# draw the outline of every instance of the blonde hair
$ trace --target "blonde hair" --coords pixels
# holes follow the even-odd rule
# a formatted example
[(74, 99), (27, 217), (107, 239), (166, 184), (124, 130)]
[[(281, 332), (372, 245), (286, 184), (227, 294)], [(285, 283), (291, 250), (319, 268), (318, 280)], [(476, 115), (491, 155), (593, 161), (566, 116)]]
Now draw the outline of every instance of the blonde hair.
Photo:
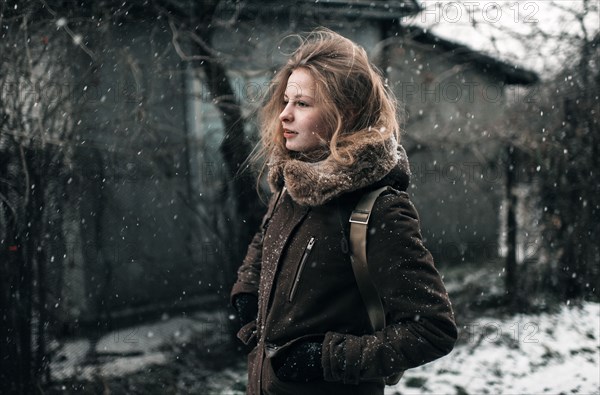
[[(271, 158), (274, 154), (284, 156), (289, 155), (285, 147), (282, 124), (279, 117), (285, 106), (283, 99), (289, 77), (294, 70), (301, 68), (307, 70), (314, 79), (316, 84), (315, 100), (322, 108), (328, 129), (333, 131), (328, 147), (331, 157), (338, 162), (350, 167), (357, 160), (352, 156), (350, 147), (353, 141), (378, 134), (384, 139), (389, 138), (392, 133), (399, 142), (400, 134), (398, 118), (396, 112), (396, 99), (378, 71), (369, 61), (366, 51), (350, 40), (326, 28), (318, 28), (304, 37), (300, 37), (301, 43), (280, 71), (274, 76), (263, 107), (260, 112), (261, 142), (259, 150), (255, 152), (254, 159)], [(264, 173), (264, 165), (260, 173)]]

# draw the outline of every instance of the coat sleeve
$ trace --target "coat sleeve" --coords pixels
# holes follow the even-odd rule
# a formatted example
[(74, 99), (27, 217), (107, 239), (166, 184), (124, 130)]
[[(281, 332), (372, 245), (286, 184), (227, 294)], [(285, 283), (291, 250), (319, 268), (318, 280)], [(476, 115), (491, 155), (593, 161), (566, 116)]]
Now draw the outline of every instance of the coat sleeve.
[(258, 296), (258, 289), (260, 277), (262, 256), (262, 230), (259, 230), (254, 236), (248, 247), (246, 255), (242, 263), (237, 272), (237, 279), (233, 286), (230, 297), (230, 300), (232, 304), (235, 296), (242, 293), (249, 293)]
[(382, 298), (386, 316), (386, 328), (371, 335), (359, 336), (329, 331), (325, 336), (322, 349), (322, 361), (325, 379), (329, 381), (342, 381), (348, 384), (355, 384), (364, 380), (386, 377), (440, 358), (451, 351), (457, 338), (457, 330), (451, 305), (441, 278), (434, 265), (432, 256), (422, 243), (418, 215), (406, 192), (395, 195), (387, 195), (379, 198), (371, 217), (367, 247), (367, 258), (371, 277)]
[(271, 197), (269, 202), (267, 211), (262, 220), (261, 225), (249, 244), (246, 255), (242, 263), (237, 272), (237, 279), (232, 288), (229, 301), (233, 304), (233, 300), (236, 295), (243, 293), (250, 293), (258, 296), (258, 292), (262, 261), (262, 254), (263, 232), (270, 215), (274, 209), (278, 197), (278, 193), (274, 193)]

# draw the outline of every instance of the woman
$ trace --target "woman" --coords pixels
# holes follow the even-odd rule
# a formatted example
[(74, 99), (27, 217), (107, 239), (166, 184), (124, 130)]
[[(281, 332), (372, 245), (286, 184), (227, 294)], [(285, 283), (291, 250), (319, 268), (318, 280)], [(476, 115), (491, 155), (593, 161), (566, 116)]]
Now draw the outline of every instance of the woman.
[[(417, 213), (406, 192), (409, 180), (409, 166), (404, 150), (399, 144), (399, 129), (394, 98), (370, 63), (364, 50), (349, 40), (329, 30), (319, 29), (308, 35), (273, 81), (273, 89), (262, 111), (262, 152), (268, 160), (268, 180), (273, 195), (260, 230), (252, 240), (230, 296), (244, 325), (237, 336), (247, 345), (255, 345), (248, 358), (248, 394), (383, 394), (384, 378), (446, 355), (453, 347), (457, 334), (450, 302), (431, 255), (422, 243)], [(383, 330), (373, 330), (351, 266), (348, 244), (349, 218), (359, 199), (367, 192), (386, 185), (395, 189), (377, 200), (370, 218), (367, 253), (370, 276), (383, 303), (387, 324)]]

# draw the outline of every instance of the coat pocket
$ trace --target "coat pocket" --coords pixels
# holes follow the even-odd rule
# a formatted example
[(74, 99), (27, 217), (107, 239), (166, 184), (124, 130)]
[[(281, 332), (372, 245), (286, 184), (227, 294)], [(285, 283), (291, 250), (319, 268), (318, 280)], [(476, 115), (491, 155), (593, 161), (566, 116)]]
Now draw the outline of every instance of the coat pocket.
[(288, 301), (292, 302), (297, 291), (303, 271), (309, 256), (313, 247), (315, 243), (315, 237), (311, 237), (308, 243), (305, 248), (301, 257), (300, 262), (296, 270), (296, 271), (289, 295)]

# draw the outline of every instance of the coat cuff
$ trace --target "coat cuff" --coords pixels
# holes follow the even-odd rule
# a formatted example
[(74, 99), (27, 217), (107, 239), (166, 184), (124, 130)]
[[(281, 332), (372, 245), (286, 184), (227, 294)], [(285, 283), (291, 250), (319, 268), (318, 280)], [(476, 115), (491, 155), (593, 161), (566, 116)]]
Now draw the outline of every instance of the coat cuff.
[(358, 337), (350, 335), (333, 332), (328, 332), (325, 336), (322, 352), (322, 361), (324, 377), (325, 381), (340, 381), (346, 384), (358, 384), (360, 379), (361, 342)]
[(256, 338), (256, 332), (257, 326), (256, 321), (251, 321), (240, 329), (237, 334), (237, 337), (244, 345), (249, 346)]

